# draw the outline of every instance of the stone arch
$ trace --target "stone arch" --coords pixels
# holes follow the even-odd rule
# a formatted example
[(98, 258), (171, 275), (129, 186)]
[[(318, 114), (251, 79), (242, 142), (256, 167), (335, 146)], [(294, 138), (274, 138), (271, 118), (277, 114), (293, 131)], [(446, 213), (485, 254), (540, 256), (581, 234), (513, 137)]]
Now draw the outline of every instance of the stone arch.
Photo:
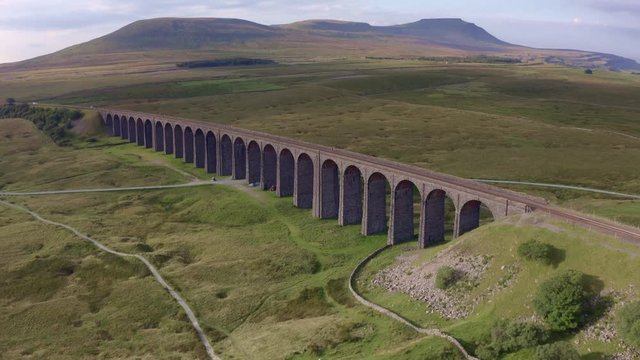
[(153, 146), (153, 127), (152, 123), (148, 118), (145, 122), (144, 137), (145, 144), (145, 148), (152, 148)]
[(314, 174), (314, 166), (313, 161), (310, 156), (305, 153), (303, 153), (298, 156), (296, 170), (295, 186), (296, 190), (296, 205), (299, 208), (313, 208)]
[(164, 145), (164, 138), (165, 140), (164, 134), (164, 130), (163, 126), (161, 122), (156, 122), (155, 127), (155, 140), (156, 138), (155, 145), (155, 151), (163, 151), (165, 146)]
[(106, 131), (109, 136), (113, 136), (114, 135), (113, 126), (113, 118), (111, 114), (107, 114), (106, 118), (105, 119), (105, 123)]
[(261, 152), (259, 144), (255, 141), (251, 141), (248, 145), (247, 150), (247, 158), (248, 166), (247, 164), (248, 172), (248, 182), (251, 184), (255, 184), (260, 183), (261, 179)]
[(232, 153), (233, 149), (232, 148), (232, 144), (230, 136), (225, 134), (221, 139), (221, 174), (219, 175), (226, 176), (232, 175), (232, 157), (233, 159)]
[(244, 142), (242, 138), (238, 137), (234, 140), (234, 152), (233, 156), (234, 162), (233, 174), (233, 178), (238, 180), (246, 178), (246, 169), (247, 165), (246, 160), (246, 147)]
[(392, 204), (392, 230), (390, 238), (390, 244), (397, 244), (406, 241), (413, 240), (416, 234), (415, 227), (415, 219), (414, 202), (420, 203), (420, 200), (415, 201), (415, 197), (420, 198), (420, 194), (414, 183), (408, 180), (403, 180), (398, 183), (394, 190)]
[(138, 118), (136, 122), (136, 127), (137, 145), (142, 146), (144, 146), (144, 137), (145, 139), (144, 132), (144, 124), (142, 119)]
[(171, 124), (167, 123), (166, 123), (164, 127), (164, 136), (165, 150), (165, 154), (173, 154), (174, 150), (173, 130)]
[(339, 177), (339, 169), (337, 164), (331, 160), (326, 160), (322, 163), (320, 177), (320, 193), (321, 209), (320, 216), (322, 219), (331, 218), (337, 218), (339, 210), (339, 194), (340, 190)]
[(195, 164), (196, 168), (205, 168), (205, 160), (206, 155), (205, 142), (205, 136), (203, 130), (197, 129), (195, 133)]
[(428, 193), (422, 205), (421, 229), (420, 242), (420, 247), (425, 248), (432, 245), (444, 242), (446, 234), (447, 214), (447, 208), (451, 208), (455, 214), (454, 203), (448, 195), (445, 190), (439, 189), (435, 189)]
[(277, 185), (277, 154), (275, 148), (269, 144), (264, 147), (262, 154), (262, 190), (270, 190)]
[(342, 204), (342, 211), (340, 221), (341, 225), (347, 225), (358, 224), (362, 222), (363, 206), (363, 180), (361, 172), (356, 166), (351, 165), (346, 168), (343, 173)]
[(364, 208), (365, 214), (363, 225), (363, 235), (369, 235), (386, 231), (388, 225), (387, 212), (387, 196), (390, 190), (390, 185), (386, 177), (382, 173), (376, 172), (369, 176), (366, 184), (365, 199), (365, 204)]
[(127, 117), (122, 115), (120, 123), (121, 127), (121, 138), (124, 139), (128, 140), (129, 137), (128, 133), (128, 124)]
[(115, 115), (113, 119), (113, 135), (117, 137), (120, 136), (121, 136), (121, 126), (120, 117), (117, 115)]
[(184, 134), (184, 159), (186, 163), (193, 163), (194, 161), (194, 137), (193, 130), (189, 127), (185, 127)]
[(292, 196), (294, 192), (295, 159), (293, 155), (290, 150), (286, 149), (282, 149), (280, 152), (278, 164), (278, 179), (277, 192), (278, 196), (283, 197)]
[(208, 131), (206, 135), (205, 141), (206, 149), (206, 164), (207, 162), (206, 169), (207, 173), (214, 173), (218, 170), (216, 169), (217, 163), (217, 156), (216, 158), (217, 153), (216, 140), (215, 136), (212, 131)]
[(132, 117), (130, 117), (128, 121), (128, 133), (129, 137), (128, 139), (130, 143), (135, 143), (136, 141), (136, 120)]
[(481, 218), (488, 217), (495, 218), (495, 217), (489, 208), (479, 200), (470, 200), (463, 204), (459, 211), (457, 218), (457, 236), (460, 236), (479, 227), (481, 223)]
[(174, 130), (174, 131), (175, 158), (183, 158), (184, 156), (184, 140), (182, 128), (180, 125), (175, 125)]

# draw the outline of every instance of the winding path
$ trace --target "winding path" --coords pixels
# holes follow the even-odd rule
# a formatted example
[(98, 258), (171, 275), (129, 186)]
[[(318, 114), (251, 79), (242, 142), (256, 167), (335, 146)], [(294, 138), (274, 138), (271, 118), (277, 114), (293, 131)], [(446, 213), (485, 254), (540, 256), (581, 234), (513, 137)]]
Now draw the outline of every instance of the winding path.
[(358, 273), (374, 258), (385, 250), (391, 247), (391, 245), (385, 245), (385, 246), (373, 252), (360, 262), (352, 272), (349, 278), (349, 290), (358, 302), (395, 320), (409, 327), (419, 333), (431, 336), (444, 338), (457, 348), (467, 360), (479, 360), (479, 359), (469, 354), (458, 340), (436, 328), (420, 328), (409, 320), (394, 312), (384, 307), (374, 303), (366, 299), (355, 290), (355, 279)]
[(64, 190), (44, 191), (20, 192), (0, 192), (0, 196), (36, 196), (51, 195), (68, 194), (83, 193), (106, 192), (131, 191), (144, 190), (169, 189), (176, 188), (184, 188), (211, 185), (231, 185), (243, 183), (243, 180), (222, 180), (214, 182), (210, 181), (198, 180), (186, 184), (166, 185), (145, 186), (133, 187), (107, 188), (83, 189)]
[[(4, 205), (15, 209), (27, 213), (37, 220), (50, 225), (58, 226), (70, 231), (77, 236), (91, 243), (101, 250), (120, 257), (131, 258), (135, 258), (144, 263), (158, 283), (169, 292), (169, 293), (184, 310), (188, 317), (201, 342), (205, 348), (208, 355), (211, 360), (221, 360), (215, 353), (208, 339), (202, 329), (195, 315), (192, 310), (186, 302), (164, 279), (156, 268), (145, 258), (139, 255), (125, 253), (113, 250), (94, 239), (82, 233), (76, 229), (68, 225), (49, 220), (26, 208), (0, 199), (0, 202)], [(54, 192), (46, 192), (49, 194)], [(115, 190), (120, 192), (120, 189)]]
[(636, 199), (640, 199), (640, 195), (631, 194), (611, 191), (591, 188), (577, 186), (557, 184), (544, 183), (532, 182), (514, 181), (506, 180), (482, 179), (471, 179), (475, 181), (484, 183), (501, 184), (520, 185), (524, 185), (538, 187), (556, 188), (573, 190), (596, 193), (629, 198)]

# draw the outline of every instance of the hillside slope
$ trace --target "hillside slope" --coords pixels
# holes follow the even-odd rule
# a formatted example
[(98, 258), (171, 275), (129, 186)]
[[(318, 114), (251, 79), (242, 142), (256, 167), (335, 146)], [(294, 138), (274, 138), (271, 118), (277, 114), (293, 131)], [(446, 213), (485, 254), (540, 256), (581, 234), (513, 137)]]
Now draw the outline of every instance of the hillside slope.
[(41, 68), (65, 66), (85, 66), (138, 61), (144, 57), (146, 61), (165, 62), (182, 60), (241, 55), (252, 55), (297, 60), (314, 58), (359, 57), (370, 56), (402, 58), (435, 57), (472, 57), (480, 55), (511, 57), (526, 62), (553, 62), (572, 66), (638, 69), (640, 65), (634, 61), (613, 55), (571, 50), (551, 50), (535, 49), (507, 43), (495, 37), (477, 25), (458, 19), (423, 19), (412, 23), (389, 26), (373, 26), (366, 23), (329, 20), (309, 20), (286, 25), (269, 26), (238, 19), (204, 18), (157, 18), (137, 21), (109, 34), (85, 43), (75, 45), (52, 54), (14, 64), (0, 65), (0, 71), (28, 68)]

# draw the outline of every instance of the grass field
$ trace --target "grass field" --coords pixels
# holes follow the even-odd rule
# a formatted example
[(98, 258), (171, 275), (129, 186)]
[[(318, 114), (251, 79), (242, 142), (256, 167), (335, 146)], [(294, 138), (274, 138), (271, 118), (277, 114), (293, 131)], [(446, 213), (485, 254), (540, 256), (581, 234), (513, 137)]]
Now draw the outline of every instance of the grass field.
[(471, 64), (444, 65), (415, 61), (369, 60), (345, 61), (235, 68), (180, 70), (166, 68), (137, 73), (116, 73), (105, 79), (108, 68), (86, 72), (61, 80), (47, 74), (26, 73), (23, 77), (8, 79), (8, 86), (0, 90), (0, 96), (14, 96), (31, 101), (126, 108), (232, 124), (393, 159), (465, 177), (547, 182), (586, 186), (640, 194), (640, 179), (636, 164), (640, 163), (640, 124), (637, 120), (640, 112), (640, 78), (626, 73), (596, 71), (594, 75), (585, 75), (581, 70), (554, 66)]
[[(457, 354), (445, 341), (418, 336), (402, 326), (355, 305), (346, 287), (346, 278), (357, 261), (386, 241), (385, 236), (362, 237), (357, 227), (339, 227), (336, 222), (313, 219), (309, 212), (293, 208), (290, 198), (282, 200), (250, 188), (205, 187), (130, 193), (57, 195), (53, 196), (12, 199), (51, 219), (70, 224), (115, 249), (142, 254), (159, 266), (162, 273), (189, 302), (218, 352), (226, 359), (311, 359), (321, 355), (331, 358), (356, 358), (364, 355), (377, 359), (395, 358), (399, 354), (408, 359), (438, 358), (442, 352), (455, 359)], [(149, 356), (166, 359), (202, 358), (204, 354), (195, 335), (177, 306), (148, 275), (140, 265), (102, 254), (65, 232), (42, 225), (19, 213), (2, 207), (0, 241), (3, 257), (0, 273), (3, 305), (0, 316), (13, 326), (0, 335), (0, 351), (7, 356), (42, 356), (44, 347), (60, 359), (76, 358)], [(34, 170), (41, 182), (10, 183), (4, 189), (57, 189), (67, 173), (37, 170), (54, 150), (58, 150), (63, 160), (58, 166), (81, 162), (89, 169), (102, 169), (101, 163), (118, 164), (100, 172), (101, 182), (93, 178), (78, 178), (72, 185), (80, 188), (137, 184), (142, 174), (154, 174), (160, 180), (180, 182), (191, 179), (174, 170), (181, 166), (170, 159), (127, 144), (96, 143), (110, 146), (97, 157), (93, 148), (56, 148), (24, 120), (2, 120), (0, 128), (3, 147), (14, 149), (6, 155), (7, 164), (14, 164), (37, 145), (41, 152), (31, 153), (29, 160), (42, 164), (32, 168), (16, 167), (1, 175), (22, 178)], [(110, 179), (119, 177), (123, 176), (115, 185)]]
[[(0, 98), (77, 105), (119, 107), (219, 122), (288, 136), (406, 162), (465, 177), (547, 182), (640, 193), (640, 106), (640, 76), (600, 71), (591, 76), (564, 67), (460, 64), (446, 66), (415, 61), (351, 60), (240, 68), (176, 70), (173, 65), (117, 66), (1, 74)], [(119, 250), (144, 253), (191, 304), (216, 349), (226, 359), (315, 359), (320, 357), (350, 359), (456, 359), (459, 355), (443, 340), (422, 337), (352, 302), (345, 280), (358, 261), (386, 242), (385, 236), (362, 237), (357, 226), (340, 228), (335, 221), (314, 220), (308, 212), (293, 208), (290, 200), (244, 188), (209, 187), (129, 193), (67, 195), (14, 199), (51, 219), (70, 224)], [(0, 287), (0, 320), (9, 324), (0, 335), (0, 358), (42, 357), (44, 347), (59, 358), (126, 357), (177, 359), (201, 358), (205, 355), (180, 310), (138, 265), (102, 255), (65, 233), (39, 224), (16, 212), (0, 207)], [(514, 285), (481, 302), (467, 320), (453, 321), (426, 314), (424, 304), (368, 286), (373, 272), (393, 264), (396, 255), (412, 250), (414, 243), (396, 247), (371, 263), (360, 280), (360, 287), (370, 297), (422, 324), (441, 325), (472, 349), (497, 318), (530, 318), (531, 285), (565, 268), (578, 268), (597, 278), (604, 289), (623, 291), (628, 284), (638, 284), (636, 249), (581, 230), (555, 224), (550, 229), (525, 223), (495, 223), (454, 242), (416, 252), (425, 261), (449, 246), (467, 253), (492, 255), (491, 268), (473, 295), (481, 299), (483, 289), (501, 279), (501, 266), (513, 265), (519, 269)], [(208, 176), (179, 160), (111, 138), (79, 136), (70, 147), (58, 148), (24, 120), (0, 120), (0, 191), (68, 189), (181, 183)], [(567, 191), (550, 191), (514, 186), (516, 190), (543, 195), (554, 202), (640, 226), (638, 202)], [(544, 239), (565, 252), (565, 259), (555, 268), (522, 263), (514, 256), (515, 245), (530, 238)], [(603, 343), (581, 333), (574, 336), (585, 359), (616, 352), (619, 342)], [(525, 359), (532, 355), (530, 348), (506, 358)]]
[[(130, 193), (61, 195), (13, 199), (53, 220), (68, 223), (117, 250), (140, 253), (152, 260), (192, 306), (215, 348), (226, 359), (266, 359), (359, 358), (448, 359), (460, 356), (443, 340), (421, 337), (400, 325), (355, 304), (345, 285), (347, 276), (359, 260), (386, 242), (386, 236), (362, 237), (357, 226), (340, 228), (335, 221), (313, 219), (309, 212), (293, 208), (290, 198), (280, 199), (256, 189), (212, 186), (204, 188), (178, 189)], [(156, 358), (191, 358), (204, 356), (196, 337), (177, 306), (152, 280), (140, 265), (104, 255), (66, 233), (36, 223), (23, 215), (2, 207), (2, 253), (7, 255), (0, 270), (3, 308), (1, 316), (22, 331), (0, 335), (0, 347), (5, 354), (37, 355), (43, 346), (56, 351), (61, 359), (93, 356), (122, 357), (150, 355)], [(631, 269), (638, 266), (635, 248), (600, 236), (557, 224), (550, 230), (525, 221), (513, 224), (508, 221), (481, 228), (457, 241), (425, 250), (415, 250), (415, 244), (400, 245), (373, 262), (360, 277), (359, 287), (370, 297), (421, 324), (440, 326), (460, 338), (471, 350), (496, 318), (518, 318), (532, 315), (526, 300), (531, 296), (529, 284), (564, 268), (578, 268), (597, 278), (605, 289), (621, 291), (639, 280)], [(3, 172), (0, 177), (4, 190), (79, 188), (184, 182), (206, 174), (176, 159), (110, 138), (99, 138), (94, 142), (74, 141), (75, 148), (55, 146), (25, 120), (2, 120), (0, 130)], [(514, 285), (480, 302), (468, 319), (453, 321), (426, 314), (424, 305), (398, 294), (370, 287), (368, 283), (375, 270), (391, 265), (398, 254), (414, 250), (424, 262), (449, 246), (470, 254), (482, 254), (492, 257), (490, 270), (471, 296), (482, 299), (483, 291), (504, 276), (500, 269), (516, 263), (519, 270)], [(514, 254), (515, 245), (530, 238), (544, 239), (565, 252), (565, 259), (555, 268), (521, 263)], [(615, 353), (618, 343), (605, 343), (577, 334), (582, 352)], [(529, 349), (510, 357), (523, 360), (532, 354)], [(93, 333), (94, 342), (76, 341)], [(61, 302), (78, 304), (72, 307), (55, 306)], [(32, 167), (16, 166), (26, 163), (36, 164)]]

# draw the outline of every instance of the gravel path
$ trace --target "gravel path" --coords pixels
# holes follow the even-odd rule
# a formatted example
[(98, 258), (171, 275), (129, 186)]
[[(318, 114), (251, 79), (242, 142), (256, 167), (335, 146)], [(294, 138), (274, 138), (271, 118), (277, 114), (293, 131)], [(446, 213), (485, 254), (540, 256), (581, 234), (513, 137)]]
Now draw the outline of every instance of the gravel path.
[(616, 192), (612, 191), (589, 188), (584, 187), (567, 185), (557, 184), (544, 183), (532, 182), (512, 181), (506, 180), (482, 179), (474, 179), (472, 180), (484, 183), (501, 184), (523, 185), (539, 187), (566, 189), (610, 195), (623, 197), (635, 199), (640, 199), (640, 195)]
[[(192, 310), (186, 302), (164, 279), (156, 268), (145, 258), (139, 255), (119, 252), (111, 249), (94, 239), (82, 233), (76, 229), (68, 225), (49, 220), (24, 207), (10, 203), (1, 199), (0, 202), (4, 205), (16, 209), (29, 214), (37, 220), (50, 225), (61, 227), (70, 231), (77, 236), (91, 243), (101, 250), (120, 257), (131, 258), (135, 258), (143, 262), (152, 274), (155, 279), (162, 287), (166, 289), (169, 293), (184, 310), (211, 360), (221, 360), (215, 353), (208, 339), (200, 326), (198, 321)], [(35, 193), (30, 194), (34, 195)]]
[(460, 351), (467, 360), (479, 360), (479, 359), (469, 354), (458, 340), (436, 328), (422, 328), (416, 325), (409, 320), (394, 312), (384, 307), (374, 303), (366, 299), (357, 292), (354, 287), (356, 275), (368, 264), (368, 262), (387, 249), (391, 247), (389, 244), (372, 253), (360, 262), (352, 272), (349, 278), (349, 290), (358, 302), (391, 318), (411, 328), (415, 331), (422, 334), (444, 338), (460, 350)]
[(35, 196), (50, 195), (69, 194), (82, 193), (105, 192), (132, 191), (147, 190), (181, 188), (214, 185), (230, 185), (243, 184), (246, 182), (242, 180), (221, 180), (216, 182), (200, 180), (184, 184), (168, 185), (140, 186), (136, 187), (106, 188), (84, 189), (61, 190), (45, 191), (17, 192), (0, 192), (0, 196)]

